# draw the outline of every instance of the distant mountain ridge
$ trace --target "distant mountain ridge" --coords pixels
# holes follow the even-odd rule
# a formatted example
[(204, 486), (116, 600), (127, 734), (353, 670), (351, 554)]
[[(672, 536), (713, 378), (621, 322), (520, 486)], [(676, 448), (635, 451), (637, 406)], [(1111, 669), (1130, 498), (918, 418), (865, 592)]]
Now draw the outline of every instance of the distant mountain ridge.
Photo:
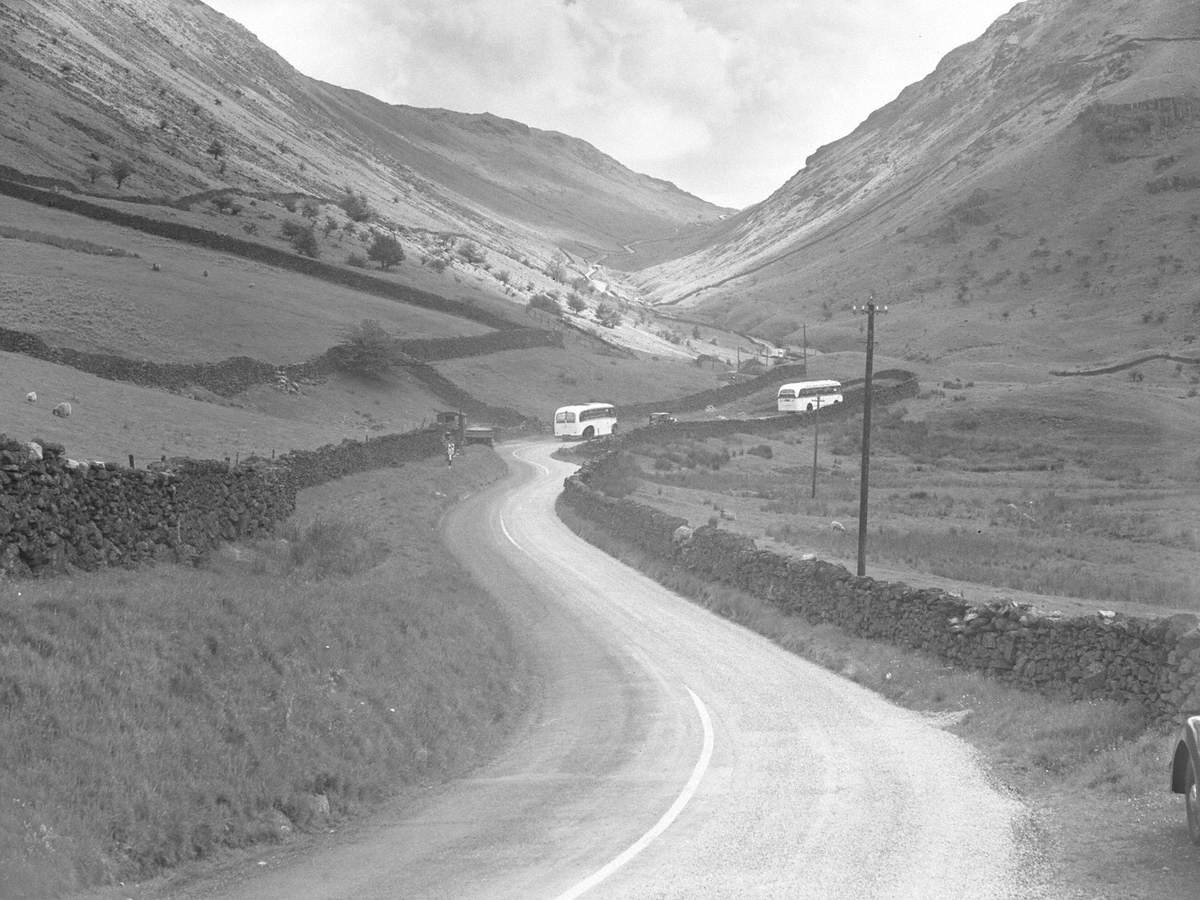
[[(1036, 318), (1039, 305), (1077, 326), (1086, 318), (1116, 328), (1139, 306), (1135, 341), (1148, 347), (1179, 340), (1200, 330), (1193, 212), (1200, 195), (1200, 10), (1192, 0), (1028, 0), (1001, 17), (977, 40), (950, 52), (931, 74), (870, 116), (851, 134), (816, 151), (770, 198), (730, 219), (721, 238), (698, 251), (641, 272), (643, 288), (666, 309), (689, 307), (689, 312), (787, 342), (796, 339), (802, 323), (816, 323), (841, 343), (857, 326), (842, 315), (873, 292), (895, 304), (904, 343), (914, 347), (948, 327), (952, 318), (965, 333), (949, 343), (978, 343), (982, 328)], [(1046, 338), (1073, 352), (1043, 317), (1013, 337), (1022, 342)], [(1149, 322), (1141, 322), (1141, 306), (1151, 307)]]
[(367, 95), (307, 78), (235, 22), (195, 0), (13, 0), (0, 6), (0, 104), (9, 116), (2, 162), (19, 170), (120, 193), (106, 175), (111, 160), (128, 157), (134, 171), (121, 190), (152, 195), (181, 196), (224, 187), (252, 191), (299, 191), (335, 198), (345, 186), (361, 192), (389, 218), (406, 226), (465, 233), (522, 247), (564, 245), (595, 252), (618, 249), (628, 242), (661, 238), (688, 227), (714, 222), (728, 212), (682, 191), (667, 182), (630, 171), (586, 142), (490, 115), (389, 105)]

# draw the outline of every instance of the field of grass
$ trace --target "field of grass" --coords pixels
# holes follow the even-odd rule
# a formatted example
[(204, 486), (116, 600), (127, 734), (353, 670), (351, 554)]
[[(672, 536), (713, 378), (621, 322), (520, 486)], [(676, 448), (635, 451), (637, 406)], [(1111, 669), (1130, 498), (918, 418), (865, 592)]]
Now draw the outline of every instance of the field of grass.
[[(390, 334), (406, 339), (481, 334), (488, 329), (475, 322), (365, 294), (245, 259), (198, 248), (7, 197), (0, 197), (0, 224), (46, 234), (54, 243), (0, 237), (0, 316), (8, 328), (36, 333), (52, 344), (162, 362), (212, 362), (232, 356), (246, 356), (274, 363), (302, 362), (320, 354), (339, 341), (343, 330), (365, 319), (377, 319)], [(124, 255), (103, 256), (61, 245), (69, 242), (113, 248)]]
[(505, 473), (503, 462), (484, 448), (470, 448), (451, 471), (433, 462), (353, 477), (302, 493), (298, 513), (276, 540), (230, 548), (199, 569), (168, 566), (49, 580), (0, 582), (0, 855), (5, 900), (54, 895), (61, 890), (146, 876), (226, 849), (280, 840), (291, 830), (321, 830), (406, 788), (448, 777), (479, 761), (520, 715), (523, 676), (515, 639), (494, 606), (439, 545), (436, 524), (447, 505)]
[[(139, 468), (163, 455), (232, 460), (254, 454), (265, 457), (295, 449), (310, 449), (347, 439), (362, 440), (365, 436), (409, 430), (430, 422), (442, 403), (413, 378), (400, 370), (377, 382), (334, 376), (319, 384), (302, 384), (299, 393), (286, 393), (266, 384), (228, 401), (198, 389), (190, 396), (110, 381), (22, 355), (0, 352), (0, 380), (9, 387), (0, 394), (0, 430), (19, 440), (41, 438), (63, 444), (70, 457), (125, 462), (132, 453)], [(73, 404), (70, 418), (53, 417), (50, 409), (62, 399)], [(28, 391), (36, 391), (39, 401), (32, 405), (23, 399)]]
[[(926, 390), (919, 400), (876, 413), (873, 430), (868, 539), (868, 574), (925, 584), (930, 575), (951, 581), (972, 600), (1011, 592), (1077, 599), (1092, 606), (1200, 610), (1200, 575), (1194, 562), (1200, 546), (1200, 458), (1195, 449), (1199, 405), (1186, 392), (1187, 379), (1170, 372), (1179, 384), (1131, 384), (1123, 374), (1091, 379), (1089, 384), (1060, 382), (1014, 391), (958, 383)], [(794, 429), (767, 436), (668, 442), (639, 451), (638, 463), (645, 478), (634, 497), (700, 524), (712, 520), (785, 552), (808, 553), (855, 567), (859, 510), (861, 416), (828, 425), (819, 434), (816, 498), (812, 496), (812, 428)]]

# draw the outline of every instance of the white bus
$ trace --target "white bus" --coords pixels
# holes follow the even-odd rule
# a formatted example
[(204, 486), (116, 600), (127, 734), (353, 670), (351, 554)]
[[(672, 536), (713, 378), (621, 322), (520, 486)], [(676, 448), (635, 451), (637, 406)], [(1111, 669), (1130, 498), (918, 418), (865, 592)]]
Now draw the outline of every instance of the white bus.
[(799, 412), (810, 411), (843, 402), (840, 382), (832, 380), (811, 381), (785, 384), (778, 389), (777, 406), (779, 412)]
[(554, 416), (554, 435), (563, 438), (573, 437), (586, 439), (616, 433), (618, 429), (616, 410), (611, 403), (597, 402), (564, 406), (557, 409)]

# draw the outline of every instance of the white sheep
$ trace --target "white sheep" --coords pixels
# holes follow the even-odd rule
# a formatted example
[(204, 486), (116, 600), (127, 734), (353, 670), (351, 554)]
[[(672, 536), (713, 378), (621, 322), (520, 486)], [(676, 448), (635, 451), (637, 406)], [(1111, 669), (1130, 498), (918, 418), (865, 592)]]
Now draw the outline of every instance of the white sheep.
[(35, 391), (29, 391), (25, 396), (26, 402), (31, 403), (37, 403), (37, 395)]
[(52, 410), (53, 415), (63, 418), (70, 416), (72, 411), (71, 404), (66, 401), (62, 401), (55, 406)]
[(838, 521), (834, 520), (836, 521), (832, 521), (830, 526), (832, 530), (837, 533), (845, 533), (846, 529), (844, 525)]

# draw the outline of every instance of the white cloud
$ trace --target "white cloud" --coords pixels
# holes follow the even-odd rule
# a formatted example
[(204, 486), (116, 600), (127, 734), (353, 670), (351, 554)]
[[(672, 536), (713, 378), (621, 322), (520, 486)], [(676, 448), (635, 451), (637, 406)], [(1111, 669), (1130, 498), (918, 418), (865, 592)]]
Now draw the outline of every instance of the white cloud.
[(871, 112), (932, 70), (939, 58), (955, 46), (974, 38), (1011, 5), (1010, 0), (763, 0), (737, 3), (717, 0), (347, 0), (207, 0), (212, 5), (239, 20), (306, 74), (367, 92), (390, 102), (495, 114), (583, 138), (635, 170), (671, 180), (708, 200), (734, 206), (759, 201), (795, 173), (812, 150), (849, 132)]

